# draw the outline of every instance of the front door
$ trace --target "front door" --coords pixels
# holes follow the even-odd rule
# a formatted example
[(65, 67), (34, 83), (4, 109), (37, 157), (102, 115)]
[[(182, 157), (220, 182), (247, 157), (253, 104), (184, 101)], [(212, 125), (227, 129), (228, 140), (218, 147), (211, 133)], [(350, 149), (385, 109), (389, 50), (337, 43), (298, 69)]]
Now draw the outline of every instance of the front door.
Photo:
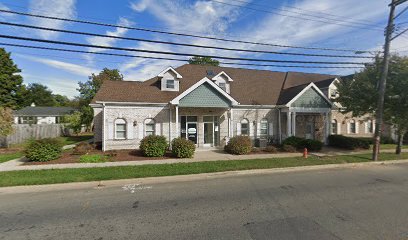
[(314, 135), (315, 129), (314, 122), (307, 122), (306, 125), (305, 138), (308, 139), (314, 139)]
[(204, 145), (207, 146), (214, 146), (214, 123), (212, 122), (207, 122), (205, 123), (204, 124)]
[(187, 123), (187, 133), (188, 139), (196, 144), (197, 144), (197, 123)]

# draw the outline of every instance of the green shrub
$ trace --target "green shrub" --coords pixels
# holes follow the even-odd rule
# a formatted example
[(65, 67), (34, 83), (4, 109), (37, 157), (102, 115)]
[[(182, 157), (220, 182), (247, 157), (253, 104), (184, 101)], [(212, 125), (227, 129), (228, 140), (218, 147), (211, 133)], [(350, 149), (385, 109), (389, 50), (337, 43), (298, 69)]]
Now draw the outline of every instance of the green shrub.
[[(382, 143), (380, 144), (394, 144), (396, 143), (391, 137), (387, 136), (381, 136), (380, 142)], [(372, 142), (373, 142), (372, 138), (371, 141)]]
[(292, 136), (287, 138), (281, 143), (284, 145), (290, 145), (298, 149), (302, 148), (303, 144), (302, 143), (305, 139), (303, 138)]
[(271, 146), (267, 146), (264, 150), (266, 152), (273, 153), (277, 153), (278, 151), (278, 150), (275, 146), (269, 145)]
[(152, 135), (148, 136), (147, 136), (141, 140), (140, 146), (140, 150), (141, 150), (144, 156), (151, 157), (160, 157), (164, 156), (165, 153), (168, 146), (166, 139), (164, 136)]
[(73, 152), (74, 155), (83, 155), (88, 153), (94, 149), (94, 146), (91, 144), (86, 142), (82, 142), (80, 143), (79, 143), (74, 147)]
[(306, 148), (310, 151), (319, 151), (322, 149), (323, 145), (324, 144), (320, 141), (311, 139), (306, 139), (298, 137), (293, 136), (288, 138), (283, 141), (283, 145), (290, 145), (296, 148), (297, 149), (302, 150), (305, 148)]
[(62, 152), (62, 144), (60, 140), (56, 139), (46, 138), (48, 139), (34, 140), (30, 141), (25, 149), (25, 156), (31, 161), (44, 162), (56, 159), (60, 157)]
[(81, 163), (100, 163), (108, 161), (109, 157), (107, 156), (102, 155), (98, 154), (92, 154), (90, 155), (84, 155), (80, 156), (79, 161)]
[(335, 147), (347, 149), (351, 150), (360, 149), (369, 149), (370, 147), (370, 142), (366, 140), (364, 140), (357, 138), (348, 137), (341, 135), (330, 135), (328, 139), (329, 141), (329, 145)]
[(251, 152), (252, 146), (251, 139), (247, 136), (234, 136), (236, 137), (232, 137), (224, 149), (225, 151), (231, 154), (242, 155), (247, 154)]
[(173, 139), (172, 144), (172, 153), (175, 157), (180, 158), (192, 158), (194, 155), (195, 150), (195, 146), (194, 142), (191, 141), (181, 137)]
[(282, 148), (283, 151), (293, 153), (297, 152), (297, 150), (294, 146), (290, 145), (283, 145)]
[(299, 147), (301, 147), (301, 149), (307, 148), (310, 151), (320, 151), (322, 149), (323, 145), (323, 143), (321, 141), (309, 139), (304, 139), (301, 144), (303, 144)]

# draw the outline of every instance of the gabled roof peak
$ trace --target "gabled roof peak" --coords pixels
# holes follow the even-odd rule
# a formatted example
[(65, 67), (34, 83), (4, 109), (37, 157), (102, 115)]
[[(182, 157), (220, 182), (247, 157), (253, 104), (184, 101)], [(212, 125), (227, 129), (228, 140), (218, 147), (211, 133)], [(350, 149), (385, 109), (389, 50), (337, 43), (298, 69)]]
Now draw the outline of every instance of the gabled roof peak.
[(182, 77), (182, 75), (177, 72), (174, 68), (170, 66), (170, 67), (167, 68), (158, 74), (158, 77), (163, 77), (166, 73), (170, 71), (174, 73), (176, 76), (176, 78), (181, 79)]

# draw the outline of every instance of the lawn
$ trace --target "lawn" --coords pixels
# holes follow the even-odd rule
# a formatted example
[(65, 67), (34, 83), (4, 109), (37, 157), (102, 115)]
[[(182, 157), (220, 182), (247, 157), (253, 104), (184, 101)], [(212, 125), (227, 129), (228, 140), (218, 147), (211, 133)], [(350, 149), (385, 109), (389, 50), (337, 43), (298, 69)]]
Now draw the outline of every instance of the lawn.
[[(380, 150), (391, 149), (395, 150), (397, 146), (396, 144), (381, 144), (380, 146)], [(408, 145), (403, 145), (402, 148), (404, 149), (408, 149)], [(372, 150), (372, 145), (371, 148)]]
[[(153, 165), (131, 166), (108, 167), (96, 168), (64, 169), (38, 170), (28, 170), (20, 171), (0, 172), (0, 187), (23, 185), (33, 185), (91, 181), (123, 179), (165, 176), (193, 174), (218, 172), (239, 170), (262, 169), (289, 167), (318, 165), (346, 163), (369, 162), (372, 154), (357, 154), (355, 155), (346, 155), (320, 158), (316, 157), (310, 157), (306, 159), (299, 157), (278, 158), (245, 160), (229, 160), (209, 162), (182, 163)], [(408, 159), (408, 153), (397, 155), (390, 153), (381, 153), (380, 160), (385, 160)]]
[(61, 137), (57, 138), (60, 139), (62, 141), (63, 145), (69, 145), (84, 141), (88, 140), (93, 138), (93, 135), (81, 135), (77, 136), (71, 136)]
[(6, 162), (12, 160), (19, 158), (25, 155), (23, 154), (25, 153), (19, 152), (15, 152), (13, 153), (8, 153), (0, 154), (0, 163)]

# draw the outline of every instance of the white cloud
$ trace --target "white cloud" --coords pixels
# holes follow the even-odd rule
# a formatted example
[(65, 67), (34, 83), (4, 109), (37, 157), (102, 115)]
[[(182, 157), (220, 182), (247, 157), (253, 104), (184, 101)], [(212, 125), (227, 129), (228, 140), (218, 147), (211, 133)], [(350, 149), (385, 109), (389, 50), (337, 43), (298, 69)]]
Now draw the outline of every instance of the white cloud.
[(45, 85), (51, 89), (54, 94), (59, 94), (64, 95), (70, 98), (74, 98), (73, 97), (78, 95), (78, 93), (76, 89), (78, 88), (78, 82), (83, 79), (62, 79), (59, 77), (40, 76), (31, 74), (24, 71), (20, 74), (23, 76), (24, 82), (25, 84), (34, 83), (39, 83)]
[[(115, 45), (115, 44), (119, 39), (114, 38), (98, 37), (89, 37), (85, 40), (90, 44), (95, 45), (107, 46), (109, 47)], [(116, 37), (122, 37), (130, 30), (123, 28), (115, 28), (115, 30), (113, 31), (106, 31), (105, 35)], [(121, 17), (118, 21), (117, 25), (125, 26), (128, 27), (132, 25), (133, 23), (125, 18)], [(94, 56), (92, 55), (86, 54), (84, 56), (88, 63), (92, 65), (94, 64), (93, 59), (94, 61)], [(91, 48), (87, 48), (87, 51), (98, 52), (102, 52), (107, 50), (101, 49)]]
[(29, 56), (22, 54), (14, 54), (20, 57), (24, 58), (28, 60), (44, 64), (57, 69), (63, 70), (70, 73), (80, 76), (89, 76), (93, 73), (97, 73), (98, 71), (99, 70), (95, 69), (76, 64), (61, 61), (49, 59), (30, 56)]
[[(75, 6), (76, 0), (57, 0), (59, 1), (51, 0), (31, 0), (29, 4), (29, 12), (35, 14), (42, 14), (64, 18), (76, 18), (76, 10)], [(33, 24), (51, 28), (63, 29), (67, 22), (60, 21), (37, 18), (30, 18)], [(56, 32), (39, 30), (34, 32), (40, 37), (44, 39), (49, 39), (58, 37), (60, 33)]]
[[(9, 18), (13, 18), (17, 15), (14, 14), (1, 12), (0, 15), (0, 20), (5, 20)], [(5, 4), (1, 3), (0, 4), (0, 9), (5, 10), (10, 10), (10, 8), (8, 8)]]

